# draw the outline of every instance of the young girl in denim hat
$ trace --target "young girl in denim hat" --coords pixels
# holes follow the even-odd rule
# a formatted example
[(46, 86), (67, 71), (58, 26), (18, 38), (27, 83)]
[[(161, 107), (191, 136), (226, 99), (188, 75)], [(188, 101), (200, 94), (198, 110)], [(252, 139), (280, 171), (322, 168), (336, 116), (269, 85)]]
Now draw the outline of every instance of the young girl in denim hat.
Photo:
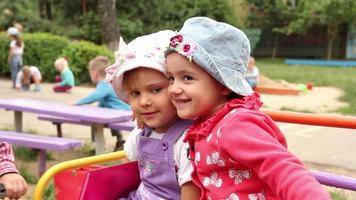
[(166, 53), (170, 85), (168, 90), (179, 117), (183, 119), (195, 119), (184, 140), (190, 144), (189, 157), (194, 164), (193, 180), (202, 190), (201, 199), (262, 200), (312, 200), (331, 199), (305, 167), (302, 162), (287, 150), (286, 140), (281, 132), (269, 116), (259, 111), (262, 104), (257, 93), (253, 93), (244, 76), (250, 53), (250, 44), (248, 39), (242, 31), (228, 24), (217, 22), (211, 19), (203, 17), (195, 17), (187, 20), (177, 35), (171, 38), (170, 47)]
[(184, 133), (192, 121), (178, 119), (176, 110), (167, 94), (169, 82), (165, 75), (166, 71), (164, 52), (167, 48), (169, 44), (169, 40), (175, 33), (171, 31), (161, 31), (156, 33), (136, 38), (125, 47), (121, 46), (116, 59), (116, 63), (107, 69), (107, 79), (111, 81), (119, 98), (130, 104), (132, 110), (136, 118), (140, 119), (146, 126), (144, 130), (134, 129), (129, 135), (124, 145), (124, 149), (130, 161), (138, 161), (141, 182), (137, 190), (131, 192), (128, 197), (122, 199), (177, 199), (175, 200), (184, 199), (191, 200), (199, 197), (199, 189), (192, 183), (191, 174), (193, 170), (192, 164), (186, 157), (186, 150), (189, 144), (183, 143)]

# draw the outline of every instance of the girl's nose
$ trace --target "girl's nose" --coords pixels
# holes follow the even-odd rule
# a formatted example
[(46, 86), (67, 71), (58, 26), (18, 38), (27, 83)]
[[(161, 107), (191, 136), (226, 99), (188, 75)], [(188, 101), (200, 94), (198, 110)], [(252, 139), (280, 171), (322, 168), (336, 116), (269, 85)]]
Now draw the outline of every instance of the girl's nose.
[(151, 105), (151, 101), (147, 96), (143, 95), (142, 95), (140, 99), (140, 105), (143, 106), (150, 106)]
[(179, 84), (177, 82), (173, 82), (175, 83), (170, 84), (168, 89), (169, 93), (174, 95), (181, 94), (183, 91)]

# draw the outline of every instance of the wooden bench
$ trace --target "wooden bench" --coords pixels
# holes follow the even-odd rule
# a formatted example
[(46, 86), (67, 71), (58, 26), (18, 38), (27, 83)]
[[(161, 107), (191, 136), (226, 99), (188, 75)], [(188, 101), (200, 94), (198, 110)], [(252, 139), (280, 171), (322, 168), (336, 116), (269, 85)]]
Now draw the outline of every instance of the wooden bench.
[[(48, 121), (52, 122), (56, 127), (57, 131), (57, 135), (58, 137), (62, 137), (63, 136), (62, 129), (61, 125), (64, 123), (75, 124), (82, 125), (86, 125), (90, 126), (92, 124), (88, 122), (83, 122), (79, 120), (75, 119), (60, 117), (48, 115), (39, 115), (38, 118), (39, 120)], [(131, 131), (135, 126), (136, 125), (135, 122), (131, 121), (122, 121), (124, 122), (119, 122), (108, 124), (104, 127), (110, 128), (111, 130), (120, 131), (124, 130), (127, 131)], [(94, 138), (93, 134), (93, 130), (92, 133), (92, 139), (94, 142), (93, 138)]]
[(78, 140), (62, 138), (54, 137), (43, 136), (25, 133), (20, 133), (9, 131), (0, 131), (0, 141), (6, 142), (13, 145), (18, 146), (35, 149), (39, 151), (39, 168), (38, 172), (39, 176), (43, 174), (46, 170), (46, 150), (58, 151), (62, 151), (66, 150), (80, 147), (82, 143)]

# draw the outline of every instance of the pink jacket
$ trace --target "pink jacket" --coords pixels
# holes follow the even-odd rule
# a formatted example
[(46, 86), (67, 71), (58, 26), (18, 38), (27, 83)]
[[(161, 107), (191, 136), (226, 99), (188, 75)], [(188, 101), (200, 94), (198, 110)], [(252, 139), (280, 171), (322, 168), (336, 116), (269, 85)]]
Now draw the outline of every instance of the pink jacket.
[(191, 145), (190, 156), (193, 160), (195, 170), (192, 175), (194, 181), (202, 190), (202, 194), (201, 199), (277, 200), (298, 200), (302, 199), (325, 200), (330, 200), (329, 195), (314, 178), (311, 174), (304, 166), (300, 160), (287, 150), (286, 140), (279, 129), (270, 117), (258, 110), (262, 104), (257, 93), (242, 99), (235, 99), (228, 102), (221, 111), (218, 111), (214, 116), (203, 122), (197, 120), (189, 130), (185, 139)]

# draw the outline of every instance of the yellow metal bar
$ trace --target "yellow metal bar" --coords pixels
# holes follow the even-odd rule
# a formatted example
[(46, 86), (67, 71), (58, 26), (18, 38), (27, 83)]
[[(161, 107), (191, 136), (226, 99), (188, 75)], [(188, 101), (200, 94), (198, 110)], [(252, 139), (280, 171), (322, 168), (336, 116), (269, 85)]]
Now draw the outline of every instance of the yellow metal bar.
[(109, 153), (101, 155), (94, 156), (78, 159), (63, 162), (55, 165), (46, 171), (40, 178), (36, 186), (34, 194), (34, 200), (42, 200), (42, 197), (45, 189), (50, 179), (56, 174), (62, 171), (69, 169), (73, 169), (79, 167), (106, 162), (123, 159), (126, 158), (126, 154), (122, 151), (118, 151), (118, 152)]

